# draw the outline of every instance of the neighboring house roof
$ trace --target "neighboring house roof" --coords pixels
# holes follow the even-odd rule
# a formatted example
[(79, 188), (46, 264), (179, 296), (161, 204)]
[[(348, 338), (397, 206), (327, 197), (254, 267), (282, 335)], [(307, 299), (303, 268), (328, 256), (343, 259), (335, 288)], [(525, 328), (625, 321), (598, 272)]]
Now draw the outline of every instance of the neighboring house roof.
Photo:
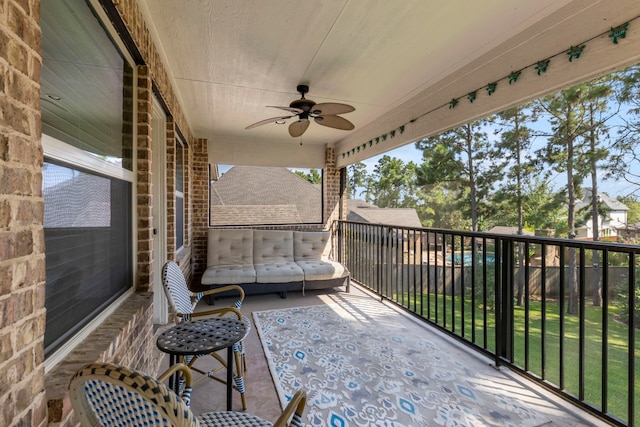
[[(44, 205), (44, 228), (95, 227), (109, 227), (111, 223), (111, 184), (109, 179), (85, 173), (80, 173), (71, 177), (67, 176), (63, 173), (59, 178), (58, 184), (43, 189)], [(52, 180), (57, 179), (53, 176)]]
[(356, 199), (348, 199), (347, 204), (348, 211), (347, 214), (347, 221), (364, 222), (379, 224), (384, 224), (407, 227), (423, 227), (414, 208), (380, 208), (374, 205), (370, 205), (362, 200)]
[[(617, 199), (611, 197), (604, 193), (598, 193), (599, 199), (612, 211), (627, 211), (630, 209)], [(590, 205), (592, 200), (592, 188), (583, 188), (584, 195), (582, 199), (576, 205), (576, 210), (580, 210)]]
[(276, 224), (299, 223), (317, 223), (322, 221), (322, 193), (321, 186), (312, 184), (284, 167), (268, 167), (234, 166), (225, 173), (215, 182), (211, 184), (211, 225), (242, 224)]
[[(496, 234), (514, 235), (518, 235), (518, 229), (517, 227), (505, 226), (496, 226), (486, 232)], [(523, 230), (522, 235), (533, 236), (535, 235), (535, 233), (528, 230)]]

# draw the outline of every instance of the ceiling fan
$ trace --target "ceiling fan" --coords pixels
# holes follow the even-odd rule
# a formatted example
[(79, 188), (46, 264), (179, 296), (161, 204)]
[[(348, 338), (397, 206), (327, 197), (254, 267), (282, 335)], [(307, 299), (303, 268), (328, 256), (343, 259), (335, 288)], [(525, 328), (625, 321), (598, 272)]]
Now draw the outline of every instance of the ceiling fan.
[(244, 129), (251, 129), (266, 124), (285, 120), (297, 116), (298, 120), (290, 124), (288, 129), (291, 136), (296, 137), (300, 136), (308, 129), (311, 117), (318, 124), (332, 128), (344, 130), (350, 130), (354, 129), (354, 125), (349, 121), (337, 115), (355, 111), (354, 107), (346, 104), (336, 103), (321, 103), (317, 104), (313, 101), (304, 97), (305, 93), (308, 93), (309, 89), (308, 85), (297, 85), (297, 91), (301, 94), (301, 98), (290, 103), (289, 107), (279, 106), (269, 106), (267, 107), (280, 109), (294, 113), (287, 116), (280, 116), (271, 118), (257, 122)]

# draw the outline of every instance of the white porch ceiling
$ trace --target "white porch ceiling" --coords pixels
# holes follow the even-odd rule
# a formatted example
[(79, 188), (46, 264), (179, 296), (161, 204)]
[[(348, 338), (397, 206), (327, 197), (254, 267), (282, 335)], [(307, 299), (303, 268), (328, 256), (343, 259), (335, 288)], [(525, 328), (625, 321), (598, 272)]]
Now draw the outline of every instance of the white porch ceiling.
[[(178, 96), (195, 137), (208, 138), (212, 163), (321, 167), (324, 162), (324, 146), (336, 146), (339, 166), (406, 144), (419, 138), (610, 69), (637, 62), (640, 57), (640, 24), (634, 20), (626, 38), (613, 48), (606, 32), (611, 28), (640, 16), (640, 3), (636, 0), (482, 0), (423, 1), (349, 0), (298, 1), (290, 0), (137, 0), (177, 90)], [(246, 125), (284, 113), (267, 105), (287, 106), (300, 95), (295, 91), (298, 84), (309, 84), (310, 90), (306, 97), (318, 102), (339, 102), (353, 105), (357, 111), (343, 115), (356, 125), (353, 131), (335, 130), (312, 123), (302, 138), (290, 138), (286, 125), (270, 124), (246, 131)], [(588, 40), (589, 45), (575, 67), (559, 56), (545, 76), (523, 76), (516, 86), (501, 86), (490, 99), (466, 104), (449, 111), (438, 107), (509, 74)], [(407, 131), (382, 144), (374, 145), (347, 158), (340, 155), (408, 122)]]

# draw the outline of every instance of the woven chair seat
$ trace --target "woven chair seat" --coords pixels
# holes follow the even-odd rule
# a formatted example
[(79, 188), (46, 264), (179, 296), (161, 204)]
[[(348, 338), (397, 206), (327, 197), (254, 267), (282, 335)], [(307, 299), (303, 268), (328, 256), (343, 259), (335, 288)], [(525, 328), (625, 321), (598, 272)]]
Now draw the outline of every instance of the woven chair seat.
[(221, 412), (207, 413), (197, 417), (201, 426), (218, 426), (241, 427), (273, 427), (272, 423), (253, 415), (239, 412), (227, 411), (229, 412)]
[[(69, 387), (71, 402), (76, 416), (84, 427), (108, 426), (113, 427), (148, 426), (187, 427), (239, 426), (256, 427), (301, 427), (301, 422), (306, 403), (306, 393), (303, 389), (296, 392), (278, 419), (273, 423), (247, 413), (235, 412), (212, 412), (196, 417), (190, 409), (192, 386), (191, 369), (183, 364), (176, 364), (156, 379), (134, 370), (119, 365), (94, 363), (85, 366), (78, 371), (71, 380)], [(179, 397), (162, 382), (177, 373), (182, 375), (185, 387), (183, 392)]]

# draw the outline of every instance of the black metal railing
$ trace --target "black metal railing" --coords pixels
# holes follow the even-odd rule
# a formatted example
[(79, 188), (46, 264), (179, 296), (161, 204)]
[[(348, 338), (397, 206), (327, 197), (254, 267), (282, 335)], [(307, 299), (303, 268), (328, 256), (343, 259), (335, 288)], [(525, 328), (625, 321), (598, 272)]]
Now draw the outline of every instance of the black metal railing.
[(350, 270), (352, 279), (424, 320), (493, 358), (497, 366), (503, 365), (527, 376), (547, 388), (613, 424), (629, 426), (640, 425), (640, 373), (636, 368), (640, 363), (640, 350), (636, 344), (636, 335), (640, 322), (640, 246), (553, 238), (418, 228), (338, 221), (334, 236), (339, 259)]

